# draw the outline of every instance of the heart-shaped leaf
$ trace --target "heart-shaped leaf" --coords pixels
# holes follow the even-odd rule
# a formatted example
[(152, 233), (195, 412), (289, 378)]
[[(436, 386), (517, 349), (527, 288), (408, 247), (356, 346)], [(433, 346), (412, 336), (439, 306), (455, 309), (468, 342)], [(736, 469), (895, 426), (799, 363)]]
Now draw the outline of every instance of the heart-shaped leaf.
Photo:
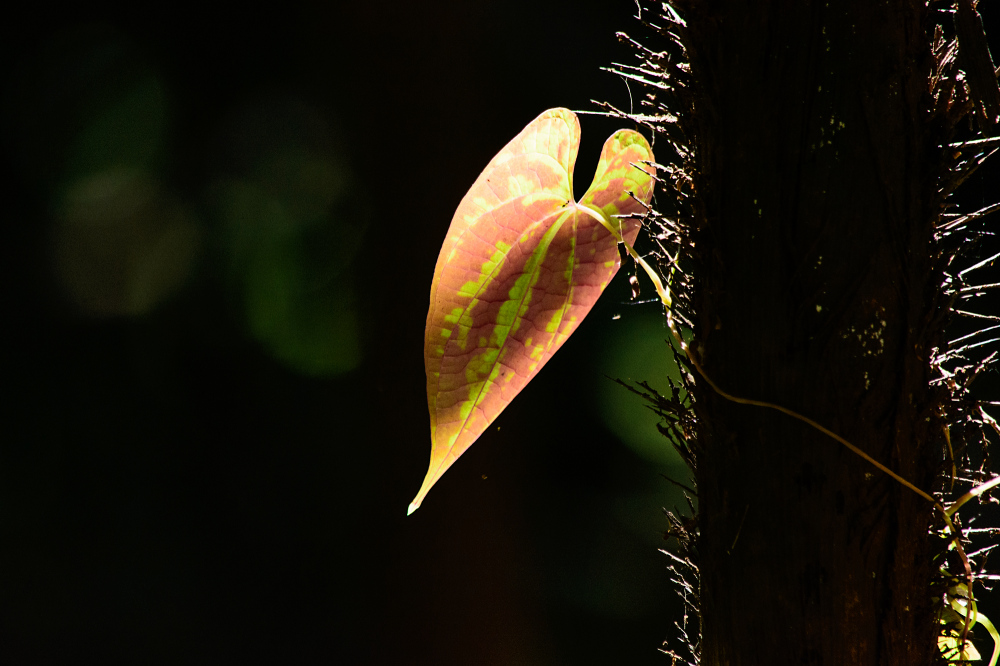
[(538, 372), (578, 326), (619, 268), (618, 240), (633, 244), (641, 223), (614, 216), (643, 213), (653, 193), (652, 167), (636, 163), (654, 160), (649, 145), (639, 133), (621, 129), (605, 142), (593, 183), (578, 204), (573, 197), (572, 176), (580, 139), (580, 124), (574, 112), (559, 108), (548, 110), (535, 119), (492, 160), (462, 200), (448, 230), (435, 268), (425, 333), (425, 362), (432, 445), (429, 470), (407, 513), (415, 511), (432, 486)]

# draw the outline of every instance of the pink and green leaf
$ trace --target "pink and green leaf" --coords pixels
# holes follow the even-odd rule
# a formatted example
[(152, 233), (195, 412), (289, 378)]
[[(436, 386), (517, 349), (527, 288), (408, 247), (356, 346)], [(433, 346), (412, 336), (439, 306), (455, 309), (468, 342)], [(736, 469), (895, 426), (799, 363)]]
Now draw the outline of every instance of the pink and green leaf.
[(487, 166), (460, 203), (444, 241), (434, 273), (425, 334), (425, 362), (432, 445), (430, 465), (421, 488), (409, 508), (409, 514), (418, 508), (431, 487), (529, 382), (576, 329), (619, 268), (618, 240), (632, 245), (640, 227), (639, 221), (614, 216), (644, 213), (653, 191), (652, 167), (638, 163), (654, 160), (648, 144), (640, 134), (629, 130), (618, 130), (604, 145), (593, 184), (578, 204), (573, 197), (572, 176), (580, 139), (580, 125), (575, 113), (565, 109), (550, 109), (531, 122)]

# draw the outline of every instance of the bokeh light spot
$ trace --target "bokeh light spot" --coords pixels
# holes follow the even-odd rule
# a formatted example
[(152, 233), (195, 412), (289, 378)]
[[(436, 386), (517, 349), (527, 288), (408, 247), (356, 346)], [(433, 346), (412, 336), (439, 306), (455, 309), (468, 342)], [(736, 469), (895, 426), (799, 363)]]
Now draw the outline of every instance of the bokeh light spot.
[(678, 379), (679, 373), (669, 354), (666, 339), (669, 335), (659, 311), (641, 311), (637, 308), (630, 308), (614, 326), (608, 327), (608, 338), (598, 361), (598, 372), (593, 373), (592, 399), (604, 424), (639, 456), (651, 462), (675, 468), (683, 467), (683, 462), (670, 443), (656, 428), (658, 417), (648, 409), (644, 400), (607, 378), (618, 378), (627, 382), (646, 381), (662, 394), (669, 395), (667, 377)]
[(85, 314), (96, 316), (132, 316), (146, 313), (184, 284), (200, 248), (202, 233), (188, 206), (165, 186), (160, 171), (166, 159), (166, 142), (170, 118), (168, 93), (157, 73), (146, 64), (140, 48), (121, 31), (106, 25), (82, 24), (55, 33), (17, 66), (5, 101), (11, 120), (11, 142), (28, 182), (35, 187), (51, 219), (50, 248), (55, 277), (67, 297)]
[(57, 214), (53, 247), (57, 275), (70, 298), (85, 313), (104, 316), (137, 315), (146, 312), (183, 284), (200, 247), (200, 230), (180, 202), (162, 191), (159, 184), (140, 171), (112, 170), (78, 179), (68, 186)]
[(349, 371), (360, 365), (363, 356), (350, 262), (360, 246), (361, 230), (350, 208), (349, 185), (351, 174), (321, 115), (308, 105), (294, 100), (271, 99), (242, 108), (224, 129), (221, 152), (225, 160), (213, 187), (213, 201), (221, 224), (223, 245), (229, 259), (229, 279), (242, 302), (248, 332), (275, 358), (299, 373), (318, 376), (330, 376)]
[(69, 152), (66, 171), (71, 174), (85, 174), (116, 167), (150, 168), (163, 152), (167, 114), (165, 92), (157, 79), (150, 76), (117, 93), (113, 98), (108, 100), (75, 138)]

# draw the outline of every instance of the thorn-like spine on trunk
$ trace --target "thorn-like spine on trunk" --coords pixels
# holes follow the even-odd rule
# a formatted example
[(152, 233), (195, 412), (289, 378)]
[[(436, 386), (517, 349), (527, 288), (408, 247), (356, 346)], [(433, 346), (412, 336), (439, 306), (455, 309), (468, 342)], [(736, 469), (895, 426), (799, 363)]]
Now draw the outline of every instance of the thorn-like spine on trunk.
[[(992, 261), (973, 261), (971, 252), (984, 235), (979, 225), (983, 217), (1000, 209), (1000, 202), (964, 214), (949, 213), (951, 195), (1000, 147), (1000, 137), (987, 136), (994, 126), (984, 115), (996, 115), (991, 94), (987, 101), (962, 74), (960, 61), (983, 60), (981, 53), (963, 54), (959, 38), (970, 44), (969, 37), (955, 34), (951, 13), (975, 8), (969, 0), (932, 1), (931, 24), (926, 27), (934, 67), (928, 84), (930, 117), (941, 137), (936, 206), (939, 213), (932, 250), (942, 279), (933, 324), (943, 330), (965, 320), (981, 327), (933, 350), (929, 365), (936, 376), (929, 382), (940, 397), (934, 418), (942, 424), (940, 441), (946, 465), (933, 492), (924, 491), (817, 422), (779, 405), (730, 395), (707, 376), (679, 327), (690, 330), (695, 319), (688, 290), (696, 279), (686, 271), (696, 253), (692, 232), (698, 212), (696, 142), (687, 120), (695, 111), (695, 85), (687, 59), (686, 22), (668, 2), (641, 8), (638, 18), (657, 48), (619, 32), (619, 38), (631, 45), (640, 64), (616, 65), (608, 70), (645, 88), (639, 109), (626, 112), (602, 101), (599, 113), (632, 121), (650, 132), (659, 158), (658, 179), (663, 185), (643, 223), (655, 248), (642, 255), (629, 246), (629, 252), (651, 277), (661, 294), (681, 379), (666, 398), (644, 383), (627, 387), (647, 400), (662, 420), (660, 428), (694, 471), (700, 451), (690, 389), (700, 380), (728, 400), (775, 409), (819, 429), (934, 505), (938, 521), (927, 528), (941, 535), (939, 594), (943, 659), (957, 661), (967, 654), (969, 628), (978, 622), (986, 627), (995, 641), (990, 666), (1000, 657), (1000, 636), (975, 606), (975, 581), (1000, 577), (984, 569), (989, 546), (967, 554), (974, 538), (995, 538), (996, 528), (969, 531), (958, 517), (958, 510), (973, 499), (985, 497), (1000, 481), (987, 471), (989, 442), (1000, 435), (1000, 427), (970, 391), (971, 382), (998, 358), (991, 347), (998, 339), (984, 339), (996, 317), (972, 310), (967, 303), (993, 286), (970, 283), (967, 276)], [(701, 636), (688, 626), (689, 613), (698, 616), (697, 514), (689, 497), (690, 518), (666, 511), (669, 528), (664, 538), (677, 538), (677, 553), (669, 553), (669, 569), (684, 603), (684, 622), (677, 625), (687, 657), (664, 647), (675, 663), (699, 664)], [(944, 654), (946, 637), (954, 647), (952, 655)]]

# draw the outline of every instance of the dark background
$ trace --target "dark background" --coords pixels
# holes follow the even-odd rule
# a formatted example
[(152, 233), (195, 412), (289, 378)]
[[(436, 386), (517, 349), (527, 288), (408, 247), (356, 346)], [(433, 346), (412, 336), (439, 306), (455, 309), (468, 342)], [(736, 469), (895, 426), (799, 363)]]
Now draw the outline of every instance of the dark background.
[[(603, 375), (653, 379), (665, 366), (657, 304), (630, 305), (622, 274), (572, 341), (435, 488), (417, 514), (404, 514), (425, 473), (430, 447), (422, 358), (422, 336), (434, 261), (457, 202), (490, 158), (531, 119), (550, 106), (593, 110), (592, 97), (629, 105), (629, 90), (619, 78), (598, 69), (630, 56), (613, 33), (636, 28), (634, 2), (290, 2), (267, 7), (191, 5), (51, 10), (42, 4), (0, 27), (1, 134), (6, 180), (2, 229), (4, 304), (0, 454), (0, 661), (13, 664), (214, 663), (503, 664), (666, 663), (657, 650), (679, 617), (662, 553), (663, 507), (683, 501), (660, 473), (686, 478), (640, 404)], [(577, 190), (587, 188), (603, 140), (620, 124), (584, 116)], [(600, 409), (620, 403), (632, 444), (615, 435)]]
[[(0, 238), (4, 308), (0, 452), (0, 662), (13, 664), (132, 663), (665, 664), (657, 649), (680, 617), (665, 567), (662, 508), (683, 502), (661, 473), (687, 478), (641, 405), (603, 376), (657, 380), (667, 368), (658, 304), (630, 304), (623, 271), (564, 350), (435, 487), (418, 513), (404, 514), (425, 473), (430, 448), (422, 359), (422, 338), (431, 275), (441, 241), (460, 198), (492, 156), (531, 119), (550, 106), (592, 110), (591, 98), (629, 107), (629, 90), (619, 78), (598, 68), (631, 57), (614, 31), (638, 32), (633, 1), (290, 2), (261, 9), (199, 5), (59, 10), (32, 4), (24, 17), (0, 23), (0, 137), (6, 182)], [(602, 142), (620, 123), (585, 116), (576, 190), (587, 187)], [(986, 169), (965, 188), (972, 206), (991, 202), (995, 177)]]

